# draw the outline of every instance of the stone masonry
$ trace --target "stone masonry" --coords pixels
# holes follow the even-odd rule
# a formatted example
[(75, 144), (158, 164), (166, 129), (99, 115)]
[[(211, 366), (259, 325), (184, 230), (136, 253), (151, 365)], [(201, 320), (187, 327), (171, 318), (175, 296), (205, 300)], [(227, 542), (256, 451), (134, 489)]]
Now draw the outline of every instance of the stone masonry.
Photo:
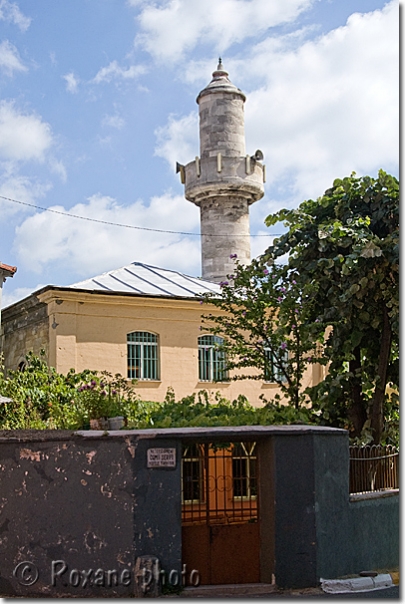
[(245, 94), (231, 83), (220, 59), (217, 69), (213, 74), (213, 80), (198, 94), (197, 101), (199, 106), (200, 128), (200, 156), (185, 166), (178, 165), (182, 181), (185, 185), (185, 198), (200, 207), (201, 226), (202, 270), (202, 278), (219, 283), (234, 271), (234, 263), (230, 256), (236, 256), (241, 263), (246, 264), (250, 262), (249, 205), (264, 196), (264, 167), (261, 161), (263, 157), (260, 151), (251, 156), (246, 154), (245, 146), (244, 113)]
[(17, 369), (20, 364), (25, 362), (25, 355), (27, 351), (32, 351), (38, 355), (43, 348), (47, 356), (49, 345), (49, 321), (46, 304), (40, 302), (36, 295), (32, 295), (27, 298), (9, 307), (3, 311), (2, 329), (3, 333), (1, 349), (4, 355), (6, 369)]

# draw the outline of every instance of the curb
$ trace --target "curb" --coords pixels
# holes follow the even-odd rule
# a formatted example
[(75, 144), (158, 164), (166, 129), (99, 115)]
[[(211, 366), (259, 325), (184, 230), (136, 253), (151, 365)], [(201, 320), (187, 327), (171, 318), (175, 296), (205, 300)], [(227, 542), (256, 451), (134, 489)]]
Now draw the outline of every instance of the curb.
[[(356, 578), (333, 580), (329, 580), (321, 579), (320, 581), (322, 590), (327, 593), (341, 593), (362, 592), (387, 588), (395, 584), (393, 578), (389, 573), (385, 574), (378, 574), (374, 577), (368, 576), (363, 576)], [(399, 578), (396, 583), (397, 585), (399, 582)]]
[(184, 598), (195, 597), (206, 597), (208, 598), (229, 596), (248, 597), (260, 595), (267, 595), (278, 590), (274, 584), (260, 583), (255, 583), (253, 584), (237, 584), (215, 585), (204, 585), (196, 587), (185, 587), (179, 596)]

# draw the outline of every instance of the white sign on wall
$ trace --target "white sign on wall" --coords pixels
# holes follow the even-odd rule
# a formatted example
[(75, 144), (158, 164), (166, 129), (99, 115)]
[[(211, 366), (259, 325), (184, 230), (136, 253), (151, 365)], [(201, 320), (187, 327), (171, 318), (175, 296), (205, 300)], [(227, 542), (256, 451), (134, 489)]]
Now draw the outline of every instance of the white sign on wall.
[(147, 468), (176, 468), (176, 448), (149, 448), (147, 451)]

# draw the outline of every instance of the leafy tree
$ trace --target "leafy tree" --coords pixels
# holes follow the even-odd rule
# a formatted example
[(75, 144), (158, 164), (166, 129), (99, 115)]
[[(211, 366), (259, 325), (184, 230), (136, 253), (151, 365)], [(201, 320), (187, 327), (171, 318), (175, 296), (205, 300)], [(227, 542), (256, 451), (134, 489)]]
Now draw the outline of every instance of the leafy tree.
[[(232, 380), (254, 379), (278, 383), (285, 401), (297, 409), (308, 399), (302, 387), (302, 380), (306, 365), (316, 360), (313, 341), (310, 336), (312, 328), (307, 319), (311, 311), (311, 302), (314, 287), (310, 283), (301, 288), (298, 284), (296, 271), (290, 271), (273, 263), (268, 267), (260, 260), (254, 260), (248, 268), (241, 265), (236, 260), (235, 275), (229, 275), (228, 280), (221, 283), (221, 297), (207, 293), (205, 300), (216, 307), (222, 312), (203, 316), (203, 324), (209, 331), (224, 339), (220, 349), (224, 352), (228, 370), (237, 370), (232, 376)], [(280, 395), (276, 395), (275, 400), (280, 400)]]
[(324, 381), (312, 390), (312, 397), (329, 423), (336, 424), (349, 420), (353, 437), (360, 437), (367, 429), (374, 443), (380, 442), (384, 432), (384, 410), (389, 417), (395, 416), (398, 377), (399, 243), (399, 181), (380, 169), (377, 179), (367, 176), (359, 178), (353, 173), (350, 177), (336, 180), (320, 199), (304, 201), (296, 210), (282, 210), (266, 220), (268, 227), (281, 220), (288, 229), (264, 254), (262, 262), (271, 264), (285, 254), (289, 254), (285, 271), (295, 271), (298, 286), (303, 290), (309, 283), (314, 285), (310, 308), (307, 318), (313, 325), (315, 337), (325, 336), (324, 355), (328, 362), (328, 373)]
[[(222, 312), (205, 316), (205, 324), (211, 332), (224, 338), (223, 349), (228, 357), (228, 368), (239, 370), (232, 379), (265, 379), (272, 373), (286, 399), (296, 408), (312, 398), (313, 419), (329, 425), (349, 428), (352, 437), (375, 442), (396, 439), (391, 426), (398, 423), (398, 338), (399, 250), (398, 246), (399, 184), (397, 179), (380, 170), (378, 178), (352, 176), (334, 182), (320, 199), (304, 201), (296, 210), (284, 209), (266, 219), (268, 227), (282, 221), (287, 228), (286, 233), (274, 241), (265, 253), (247, 267), (237, 265), (235, 273), (222, 283), (222, 297), (207, 296), (207, 300)], [(315, 362), (327, 365), (327, 375), (319, 385), (302, 392), (302, 377), (305, 366)], [(256, 368), (256, 373), (243, 373), (244, 368)], [(289, 351), (288, 361), (283, 360), (283, 348)]]
[(4, 367), (0, 369), (0, 394), (10, 399), (11, 402), (0, 405), (0, 429), (78, 429), (88, 427), (90, 419), (122, 415), (129, 421), (146, 421), (155, 404), (141, 401), (129, 382), (119, 374), (113, 375), (105, 371), (100, 373), (88, 370), (77, 373), (72, 369), (65, 375), (59, 373), (52, 367), (48, 366), (44, 353), (38, 356), (28, 352), (26, 366), (23, 371), (10, 371), (6, 374)]

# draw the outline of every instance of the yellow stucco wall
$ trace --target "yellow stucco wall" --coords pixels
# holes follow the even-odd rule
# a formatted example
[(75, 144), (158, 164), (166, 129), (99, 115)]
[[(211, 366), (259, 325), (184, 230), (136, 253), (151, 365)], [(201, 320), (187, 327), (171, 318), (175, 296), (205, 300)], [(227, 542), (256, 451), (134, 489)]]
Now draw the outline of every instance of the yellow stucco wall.
[[(252, 404), (260, 404), (259, 395), (264, 394), (269, 400), (280, 390), (276, 384), (268, 384), (255, 380), (232, 381), (227, 383), (200, 382), (198, 378), (198, 337), (206, 332), (200, 330), (202, 313), (217, 312), (206, 305), (201, 306), (198, 300), (191, 300), (97, 294), (84, 292), (48, 290), (38, 296), (48, 305), (49, 325), (49, 364), (64, 374), (72, 368), (78, 371), (87, 369), (117, 373), (127, 376), (127, 334), (134, 331), (149, 331), (159, 336), (160, 381), (138, 381), (134, 388), (144, 400), (162, 401), (169, 387), (173, 387), (177, 399), (205, 389), (213, 393), (219, 391), (227, 398), (231, 400), (241, 394), (245, 394)], [(305, 378), (305, 386), (312, 382), (312, 369)]]

